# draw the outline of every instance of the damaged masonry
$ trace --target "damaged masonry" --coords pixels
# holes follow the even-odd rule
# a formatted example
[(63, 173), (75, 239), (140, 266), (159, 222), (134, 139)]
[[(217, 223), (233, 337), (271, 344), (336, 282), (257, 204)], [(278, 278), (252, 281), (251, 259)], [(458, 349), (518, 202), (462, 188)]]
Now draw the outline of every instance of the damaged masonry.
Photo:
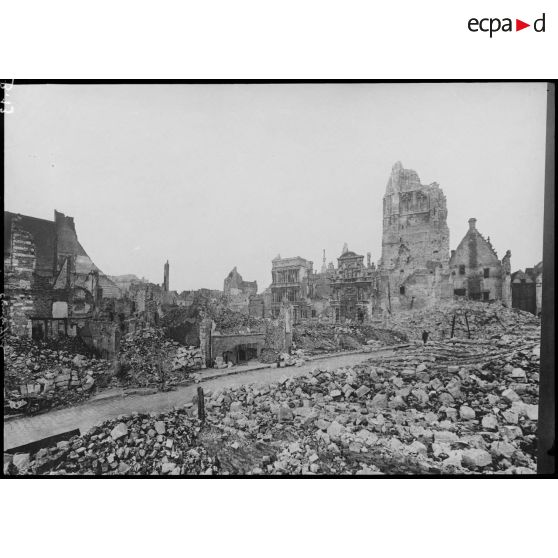
[[(480, 473), (533, 474), (535, 470), (538, 393), (542, 264), (512, 273), (511, 252), (506, 246), (502, 258), (471, 217), (464, 225), (460, 242), (451, 250), (445, 193), (437, 183), (422, 185), (417, 173), (398, 162), (392, 167), (383, 198), (383, 234), (377, 263), (344, 245), (335, 265), (324, 257), (319, 272), (304, 256), (276, 257), (271, 261), (271, 284), (258, 294), (258, 282), (245, 280), (235, 266), (225, 277), (222, 290), (172, 291), (172, 262), (164, 262), (161, 285), (133, 275), (107, 276), (95, 265), (79, 241), (74, 219), (55, 210), (53, 221), (4, 212), (4, 473), (11, 475), (298, 475), (467, 474)], [(68, 428), (24, 430), (17, 425), (59, 416), (67, 417)], [(112, 415), (103, 409), (125, 399), (127, 412)], [(91, 410), (92, 423), (71, 422), (85, 410)], [(153, 406), (160, 394), (165, 394), (165, 407)]]

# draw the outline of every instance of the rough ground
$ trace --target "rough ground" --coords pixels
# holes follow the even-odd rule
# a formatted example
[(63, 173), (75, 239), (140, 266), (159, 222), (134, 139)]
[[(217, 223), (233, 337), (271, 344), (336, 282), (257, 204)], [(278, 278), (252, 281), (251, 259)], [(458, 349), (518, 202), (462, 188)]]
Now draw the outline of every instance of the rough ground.
[[(87, 434), (34, 455), (17, 455), (4, 466), (7, 474), (165, 474), (177, 475), (200, 474), (336, 474), (465, 474), (478, 473), (531, 474), (535, 472), (537, 404), (538, 400), (540, 323), (534, 316), (497, 305), (467, 304), (469, 330), (464, 325), (454, 340), (436, 334), (425, 346), (420, 341), (389, 355), (373, 357), (363, 364), (328, 370), (322, 365), (296, 377), (273, 378), (269, 384), (223, 385), (213, 392), (205, 390), (207, 419), (203, 425), (196, 419), (196, 400), (167, 413), (136, 414), (107, 421)], [(452, 321), (452, 315), (465, 307), (446, 306), (426, 314), (418, 312), (396, 317), (401, 332), (409, 336), (422, 325), (434, 328)]]
[(535, 317), (499, 310), (498, 318), (520, 320), (522, 325), (496, 334), (498, 320), (478, 321), (475, 338), (429, 342), (425, 347), (417, 343), (388, 357), (378, 357), (360, 365), (330, 371), (319, 367), (302, 376), (282, 379), (267, 385), (248, 384), (206, 392), (207, 422), (202, 426), (195, 417), (196, 401), (170, 413), (125, 417), (107, 422), (92, 433), (72, 440), (68, 447), (52, 448), (36, 456), (16, 456), (8, 472), (24, 474), (195, 474), (399, 474), (480, 473), (531, 474), (535, 472), (536, 437), (539, 367), (539, 326)]

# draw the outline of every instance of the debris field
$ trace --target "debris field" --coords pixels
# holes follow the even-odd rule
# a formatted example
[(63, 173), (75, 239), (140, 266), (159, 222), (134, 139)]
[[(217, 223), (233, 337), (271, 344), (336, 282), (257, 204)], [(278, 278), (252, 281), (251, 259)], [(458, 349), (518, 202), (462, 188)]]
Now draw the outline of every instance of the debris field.
[(496, 319), (474, 320), (476, 339), (460, 338), (413, 343), (353, 367), (331, 370), (318, 366), (308, 374), (294, 378), (281, 377), (269, 385), (254, 384), (205, 392), (205, 422), (197, 419), (197, 397), (169, 413), (134, 415), (103, 423), (86, 434), (37, 453), (16, 455), (4, 468), (11, 474), (220, 475), (263, 475), (504, 474), (519, 475), (536, 473), (536, 438), (539, 368), (539, 323), (535, 317), (499, 309), (499, 318), (521, 322), (515, 329), (509, 325), (507, 333), (495, 332)]

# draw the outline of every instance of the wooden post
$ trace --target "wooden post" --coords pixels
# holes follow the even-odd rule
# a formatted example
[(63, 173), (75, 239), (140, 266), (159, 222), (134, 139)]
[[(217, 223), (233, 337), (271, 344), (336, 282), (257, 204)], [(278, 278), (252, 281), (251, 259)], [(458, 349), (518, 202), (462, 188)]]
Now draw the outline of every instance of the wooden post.
[(468, 338), (470, 339), (471, 337), (469, 325), (467, 315), (467, 313), (464, 314), (464, 315), (467, 328), (468, 334)]
[(201, 386), (197, 388), (198, 404), (198, 417), (200, 421), (205, 422), (205, 405), (203, 388)]
[(452, 324), (451, 334), (450, 338), (453, 338), (454, 334), (455, 323), (456, 319), (456, 315), (455, 314), (453, 315)]

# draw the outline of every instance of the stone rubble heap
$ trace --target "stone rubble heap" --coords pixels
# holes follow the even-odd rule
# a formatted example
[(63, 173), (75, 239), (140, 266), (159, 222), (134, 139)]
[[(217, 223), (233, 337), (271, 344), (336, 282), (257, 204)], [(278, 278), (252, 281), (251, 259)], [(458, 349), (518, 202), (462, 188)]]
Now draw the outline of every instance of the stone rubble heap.
[(364, 324), (337, 324), (318, 322), (308, 322), (295, 325), (293, 335), (293, 340), (296, 347), (304, 350), (310, 354), (318, 354), (343, 350), (361, 349), (367, 346), (397, 345), (407, 341), (406, 333), (399, 331), (383, 329)]
[[(261, 386), (255, 384), (206, 392), (206, 428), (217, 428), (233, 436), (211, 458), (203, 453), (204, 444), (199, 438), (200, 426), (192, 417), (196, 408), (196, 398), (183, 409), (163, 415), (137, 416), (108, 423), (84, 437), (72, 441), (62, 457), (57, 448), (41, 456), (18, 457), (22, 473), (54, 473), (171, 474), (206, 473), (219, 474), (441, 474), (501, 473), (508, 474), (531, 474), (535, 472), (536, 436), (539, 369), (539, 350), (537, 344), (512, 336), (504, 342), (502, 338), (482, 343), (439, 343), (400, 349), (388, 359), (382, 357), (354, 367), (334, 370), (316, 368), (309, 374), (295, 378), (283, 377), (273, 384)], [(192, 446), (201, 461), (193, 465), (186, 459)], [(264, 457), (253, 449), (262, 444), (270, 448)], [(164, 423), (165, 430), (158, 431), (154, 422)], [(237, 462), (227, 456), (242, 455)], [(225, 469), (223, 463), (238, 463)], [(183, 453), (173, 453), (178, 446)]]
[(192, 417), (191, 410), (184, 408), (163, 415), (158, 413), (142, 414), (136, 413), (129, 417), (120, 417), (116, 420), (108, 421), (93, 429), (83, 436), (60, 442), (52, 448), (39, 450), (33, 457), (32, 462), (29, 454), (16, 454), (11, 461), (4, 464), (4, 474), (23, 473), (37, 475), (49, 474), (110, 475), (189, 475), (212, 474), (217, 471), (214, 460), (208, 456), (203, 448), (196, 443), (196, 437), (200, 429), (199, 421)]
[(130, 386), (149, 387), (164, 385), (174, 385), (188, 378), (193, 370), (198, 370), (202, 367), (203, 359), (199, 348), (191, 347), (187, 348), (165, 337), (163, 330), (158, 328), (150, 327), (125, 335), (120, 344), (118, 358), (120, 373), (116, 375), (119, 382)]
[(95, 358), (85, 346), (73, 339), (66, 339), (55, 342), (46, 342), (9, 335), (4, 341), (4, 414), (12, 414), (76, 403), (86, 398), (94, 387), (106, 385), (110, 380), (110, 366), (106, 361)]
[(532, 332), (537, 336), (537, 331), (540, 327), (540, 319), (532, 314), (517, 309), (504, 307), (501, 302), (496, 301), (489, 303), (470, 301), (461, 301), (457, 302), (441, 302), (429, 308), (395, 313), (387, 319), (387, 326), (402, 332), (411, 340), (420, 340), (424, 331), (428, 331), (430, 340), (446, 340), (450, 338), (453, 324), (455, 338), (467, 338), (476, 339), (505, 334), (523, 336)]
[(249, 386), (214, 393), (207, 405), (218, 417), (217, 422), (245, 432), (257, 440), (286, 442), (273, 463), (256, 467), (254, 473), (290, 474), (457, 473), (491, 473), (523, 474), (535, 472), (535, 445), (539, 359), (538, 350), (531, 347), (483, 363), (468, 365), (439, 364), (427, 354), (418, 359), (412, 354), (388, 365), (380, 366), (365, 365), (330, 372), (318, 368), (306, 377), (291, 379), (266, 387)]

